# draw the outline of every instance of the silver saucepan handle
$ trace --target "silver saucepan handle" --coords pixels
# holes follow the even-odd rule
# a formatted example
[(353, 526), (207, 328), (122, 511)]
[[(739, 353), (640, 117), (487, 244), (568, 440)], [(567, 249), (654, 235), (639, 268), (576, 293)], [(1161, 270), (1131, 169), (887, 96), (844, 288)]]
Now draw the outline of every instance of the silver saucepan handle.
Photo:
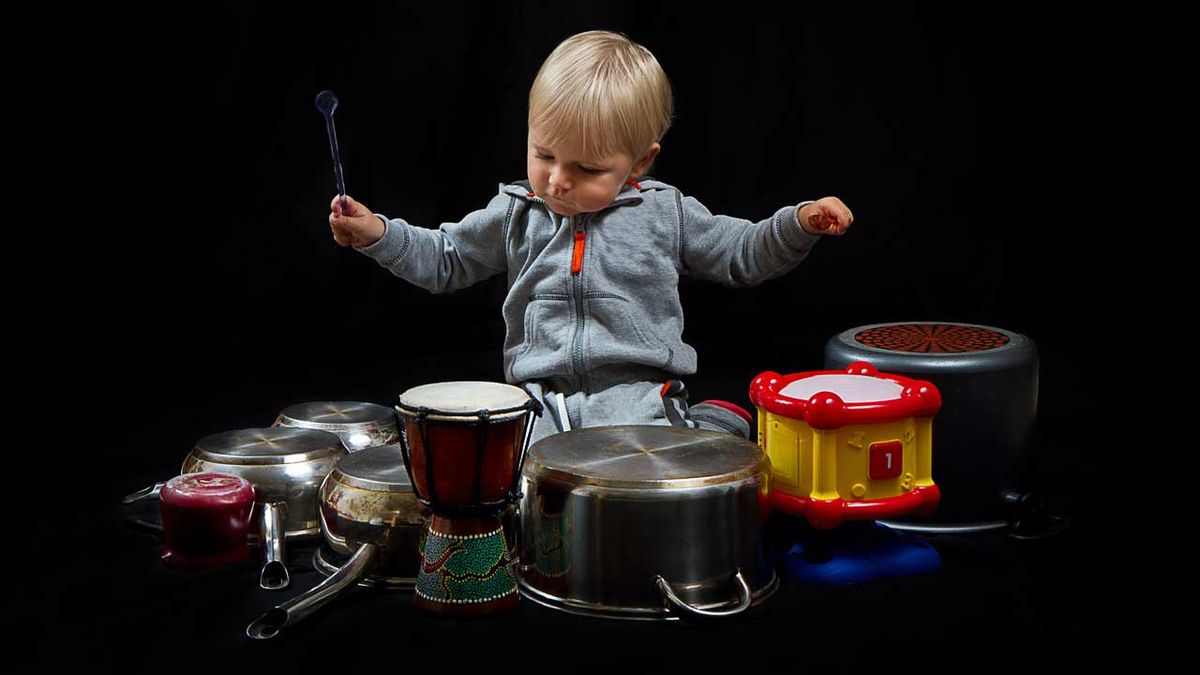
[(287, 508), (285, 502), (264, 502), (261, 506), (261, 520), (260, 559), (262, 566), (260, 576), (260, 587), (266, 590), (279, 590), (290, 586), (290, 577), (286, 564), (284, 543), (285, 537), (285, 523), (287, 515)]
[(361, 546), (345, 565), (335, 573), (307, 592), (275, 607), (249, 625), (246, 630), (247, 637), (265, 640), (274, 637), (287, 627), (307, 617), (348, 587), (356, 583), (374, 563), (378, 546), (370, 543)]
[(121, 500), (123, 504), (130, 504), (141, 501), (158, 498), (162, 488), (167, 484), (164, 482), (158, 482), (153, 485), (126, 496)]
[(741, 614), (751, 606), (752, 600), (752, 594), (747, 582), (739, 569), (735, 573), (733, 577), (739, 598), (738, 606), (724, 610), (706, 610), (695, 607), (682, 600), (673, 590), (670, 583), (661, 575), (656, 575), (654, 579), (656, 585), (665, 600), (671, 607), (680, 611), (683, 615), (698, 618), (726, 617)]

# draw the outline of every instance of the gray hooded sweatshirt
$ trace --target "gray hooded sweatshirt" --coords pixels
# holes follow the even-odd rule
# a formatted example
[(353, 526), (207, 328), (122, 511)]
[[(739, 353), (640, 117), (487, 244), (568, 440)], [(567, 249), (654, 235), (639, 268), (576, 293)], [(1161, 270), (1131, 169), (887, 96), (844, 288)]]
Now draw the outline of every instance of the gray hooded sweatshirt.
[(684, 319), (678, 291), (679, 276), (685, 274), (731, 286), (750, 286), (786, 273), (804, 260), (820, 236), (804, 232), (796, 218), (800, 205), (784, 207), (760, 222), (713, 214), (697, 200), (664, 183), (651, 179), (624, 186), (610, 205), (596, 212), (561, 217), (531, 191), (528, 181), (500, 185), (498, 194), (484, 208), (434, 230), (413, 226), (401, 219), (384, 219), (386, 230), (380, 241), (359, 250), (396, 275), (433, 293), (453, 292), (498, 274), (506, 274), (508, 291), (502, 310), (507, 330), (503, 354), (505, 378), (512, 384), (542, 383), (543, 389), (594, 394), (618, 385), (642, 381), (661, 385), (673, 376), (691, 375), (697, 368), (697, 352), (682, 340)]

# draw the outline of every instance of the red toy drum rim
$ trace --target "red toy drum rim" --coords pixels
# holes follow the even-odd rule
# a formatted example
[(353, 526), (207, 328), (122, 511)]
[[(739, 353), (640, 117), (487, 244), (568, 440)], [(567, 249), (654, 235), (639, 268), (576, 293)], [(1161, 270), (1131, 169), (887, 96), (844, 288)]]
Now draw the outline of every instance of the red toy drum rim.
[[(870, 363), (860, 361), (851, 364), (843, 370), (810, 371), (783, 375), (773, 371), (766, 371), (755, 377), (750, 386), (749, 397), (755, 406), (781, 416), (804, 421), (811, 427), (818, 429), (833, 429), (855, 424), (873, 424), (893, 422), (910, 417), (933, 417), (941, 407), (941, 394), (932, 383), (892, 374), (881, 373)], [(904, 387), (899, 398), (886, 401), (846, 402), (834, 392), (822, 391), (806, 400), (783, 395), (780, 391), (792, 382), (820, 375), (854, 375), (872, 377), (893, 382)]]
[(831, 529), (846, 521), (875, 520), (913, 514), (925, 515), (934, 511), (940, 501), (940, 491), (936, 485), (914, 487), (910, 492), (894, 497), (869, 500), (848, 500), (844, 499), (822, 500), (780, 492), (770, 492), (769, 499), (772, 507), (787, 514), (805, 518), (815, 529)]

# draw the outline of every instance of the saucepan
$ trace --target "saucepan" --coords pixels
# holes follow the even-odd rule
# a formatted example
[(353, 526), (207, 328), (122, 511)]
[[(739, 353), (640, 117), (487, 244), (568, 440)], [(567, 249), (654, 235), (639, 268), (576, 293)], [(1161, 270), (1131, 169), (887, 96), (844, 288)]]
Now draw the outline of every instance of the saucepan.
[[(181, 473), (215, 472), (240, 476), (256, 486), (256, 516), (260, 546), (260, 587), (277, 591), (290, 585), (284, 547), (285, 537), (316, 537), (319, 533), (317, 494), (321, 483), (347, 451), (337, 435), (321, 430), (286, 428), (236, 430), (208, 436), (197, 442), (182, 464)], [(126, 504), (157, 497), (165, 483), (160, 483), (123, 498)]]
[(320, 487), (320, 529), (325, 543), (337, 553), (352, 556), (340, 569), (311, 590), (270, 610), (247, 627), (247, 636), (256, 639), (269, 639), (311, 614), (349, 587), (371, 576), (393, 580), (407, 580), (410, 587), (414, 584), (419, 570), (422, 538), (426, 528), (424, 510), (415, 497), (399, 444), (393, 444), (366, 449), (343, 457)]

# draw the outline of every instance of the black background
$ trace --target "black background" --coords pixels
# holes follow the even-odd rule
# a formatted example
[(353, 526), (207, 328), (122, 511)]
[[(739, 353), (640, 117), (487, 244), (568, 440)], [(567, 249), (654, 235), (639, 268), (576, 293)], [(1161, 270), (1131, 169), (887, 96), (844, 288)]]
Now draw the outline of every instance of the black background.
[[(326, 219), (335, 186), (323, 122), (312, 101), (318, 90), (333, 89), (342, 101), (336, 117), (349, 193), (378, 212), (432, 228), (484, 206), (499, 182), (524, 179), (526, 96), (538, 65), (562, 39), (586, 29), (620, 30), (653, 51), (673, 83), (677, 114), (653, 173), (718, 212), (760, 221), (783, 205), (836, 194), (855, 212), (849, 235), (823, 240), (798, 270), (753, 289), (729, 289), (685, 279), (680, 288), (688, 323), (683, 337), (700, 353), (700, 371), (686, 380), (695, 399), (724, 398), (750, 408), (745, 391), (754, 374), (821, 369), (824, 340), (851, 326), (890, 321), (939, 320), (995, 325), (1032, 337), (1041, 351), (1038, 478), (1077, 519), (1072, 537), (1036, 549), (948, 542), (967, 559), (957, 577), (818, 593), (795, 589), (783, 602), (819, 602), (828, 618), (847, 606), (871, 615), (862, 644), (844, 636), (845, 657), (810, 657), (834, 665), (878, 657), (901, 639), (873, 620), (906, 609), (936, 629), (905, 628), (934, 652), (1003, 646), (1007, 655), (1043, 650), (1069, 655), (1090, 632), (1082, 587), (1101, 509), (1096, 485), (1108, 451), (1093, 428), (1102, 408), (1103, 362), (1115, 322), (1105, 273), (1116, 233), (1085, 208), (1102, 198), (1089, 181), (1103, 157), (1081, 124), (1098, 101), (1099, 55), (1075, 20), (1008, 6), (1004, 14), (935, 6), (856, 7), (653, 4), (467, 4), (442, 2), (307, 9), (250, 3), (220, 9), (153, 11), (107, 16), (74, 66), (78, 97), (121, 104), (92, 116), (80, 137), (79, 169), (97, 189), (83, 220), (71, 219), (84, 258), (77, 315), (90, 329), (73, 350), (85, 381), (98, 385), (88, 410), (107, 431), (97, 450), (112, 477), (95, 491), (99, 506), (75, 509), (79, 531), (34, 542), (59, 551), (38, 573), (68, 583), (31, 585), (25, 592), (93, 651), (136, 664), (191, 647), (252, 660), (309, 659), (331, 634), (345, 642), (351, 628), (333, 618), (281, 651), (259, 651), (239, 634), (251, 611), (279, 600), (246, 584), (246, 571), (193, 576), (164, 572), (154, 558), (155, 543), (122, 529), (117, 499), (145, 484), (172, 476), (195, 439), (226, 429), (268, 425), (285, 405), (314, 399), (386, 402), (415, 384), (460, 379), (501, 379), (503, 279), (496, 278), (454, 295), (433, 296), (392, 276), (369, 259), (332, 241)], [(442, 648), (465, 635), (497, 634), (490, 648), (513, 643), (527, 618), (566, 645), (572, 635), (603, 655), (608, 638), (645, 650), (665, 640), (673, 651), (706, 635), (526, 614), (488, 624), (423, 623), (404, 608), (420, 639)], [(805, 610), (793, 609), (732, 633), (741, 642), (765, 630), (779, 639)], [(64, 633), (33, 613), (17, 623), (51, 653)], [(384, 614), (391, 600), (374, 598), (343, 621)], [(362, 637), (352, 658), (375, 660), (382, 645)], [(791, 650), (771, 663), (801, 663), (809, 657)]]

